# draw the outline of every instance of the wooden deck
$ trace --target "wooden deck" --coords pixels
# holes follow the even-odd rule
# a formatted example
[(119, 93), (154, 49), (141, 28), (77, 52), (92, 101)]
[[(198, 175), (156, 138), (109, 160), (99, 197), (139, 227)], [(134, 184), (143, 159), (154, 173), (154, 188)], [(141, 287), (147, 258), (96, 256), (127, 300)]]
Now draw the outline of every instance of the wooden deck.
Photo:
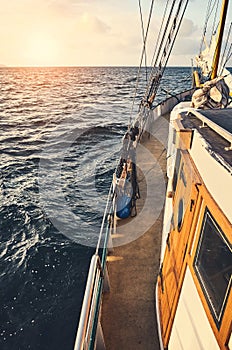
[[(153, 157), (142, 149), (138, 152), (137, 161), (139, 168), (144, 169), (143, 174), (139, 171), (138, 176), (141, 198), (137, 202), (138, 215), (133, 219), (120, 221), (117, 229), (117, 233), (113, 238), (114, 249), (107, 261), (110, 283), (110, 293), (104, 293), (102, 311), (102, 326), (107, 350), (160, 350), (158, 337), (155, 307), (155, 287), (159, 265), (163, 212), (162, 208), (164, 199), (163, 186), (165, 187), (166, 175), (166, 154), (165, 145), (154, 137), (149, 138), (145, 135), (142, 142), (143, 146), (152, 153)], [(166, 120), (160, 118), (154, 123), (154, 128), (159, 131), (162, 140), (167, 140), (168, 124)], [(127, 244), (121, 245), (125, 241), (132, 241)]]

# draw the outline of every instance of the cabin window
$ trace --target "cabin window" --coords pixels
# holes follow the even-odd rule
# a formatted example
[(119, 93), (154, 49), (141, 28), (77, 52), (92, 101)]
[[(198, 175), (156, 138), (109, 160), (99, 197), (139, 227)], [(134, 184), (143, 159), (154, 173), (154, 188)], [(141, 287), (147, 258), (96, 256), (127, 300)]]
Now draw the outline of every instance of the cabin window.
[(231, 286), (232, 274), (232, 255), (231, 246), (218, 225), (215, 221), (210, 212), (206, 209), (202, 225), (200, 237), (194, 262), (194, 268), (200, 282), (201, 286), (218, 328), (220, 327), (221, 321)]

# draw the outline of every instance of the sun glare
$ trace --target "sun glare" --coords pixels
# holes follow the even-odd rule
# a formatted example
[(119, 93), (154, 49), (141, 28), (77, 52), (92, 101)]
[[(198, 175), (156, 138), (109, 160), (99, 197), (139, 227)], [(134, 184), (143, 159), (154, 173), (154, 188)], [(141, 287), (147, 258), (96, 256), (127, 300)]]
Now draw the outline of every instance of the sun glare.
[(57, 42), (53, 39), (48, 37), (44, 37), (40, 36), (42, 37), (35, 37), (28, 43), (28, 47), (25, 53), (28, 64), (28, 65), (33, 66), (51, 66), (56, 65), (57, 59), (59, 59), (58, 54), (58, 46)]

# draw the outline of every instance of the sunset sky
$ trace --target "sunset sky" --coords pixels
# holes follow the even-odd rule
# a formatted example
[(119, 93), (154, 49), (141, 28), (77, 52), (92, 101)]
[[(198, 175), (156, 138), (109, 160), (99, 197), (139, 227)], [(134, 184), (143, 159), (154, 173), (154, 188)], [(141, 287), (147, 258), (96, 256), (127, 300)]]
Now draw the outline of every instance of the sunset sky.
[[(0, 64), (10, 66), (55, 66), (138, 65), (142, 46), (140, 19), (137, 0), (0, 0), (1, 9), (0, 16)], [(175, 47), (174, 54), (168, 65), (191, 65), (191, 59), (199, 50), (199, 44), (204, 23), (205, 14), (202, 10), (202, 2), (206, 8), (207, 1), (197, 0), (190, 0), (182, 29)], [(161, 5), (165, 0), (156, 0), (155, 4), (151, 34), (151, 39), (157, 33), (161, 19)], [(146, 20), (150, 1), (148, 0), (141, 0)], [(231, 21), (231, 11), (230, 7), (229, 17)]]

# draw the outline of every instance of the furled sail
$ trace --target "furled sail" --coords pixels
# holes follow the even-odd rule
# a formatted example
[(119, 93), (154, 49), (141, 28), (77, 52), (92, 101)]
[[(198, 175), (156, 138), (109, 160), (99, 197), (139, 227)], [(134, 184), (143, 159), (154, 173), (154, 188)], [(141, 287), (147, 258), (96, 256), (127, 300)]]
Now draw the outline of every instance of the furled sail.
[(230, 93), (229, 88), (226, 83), (223, 77), (218, 77), (205, 83), (202, 88), (198, 89), (193, 93), (192, 98), (192, 107), (197, 108), (224, 108), (228, 105), (229, 101), (229, 97)]

